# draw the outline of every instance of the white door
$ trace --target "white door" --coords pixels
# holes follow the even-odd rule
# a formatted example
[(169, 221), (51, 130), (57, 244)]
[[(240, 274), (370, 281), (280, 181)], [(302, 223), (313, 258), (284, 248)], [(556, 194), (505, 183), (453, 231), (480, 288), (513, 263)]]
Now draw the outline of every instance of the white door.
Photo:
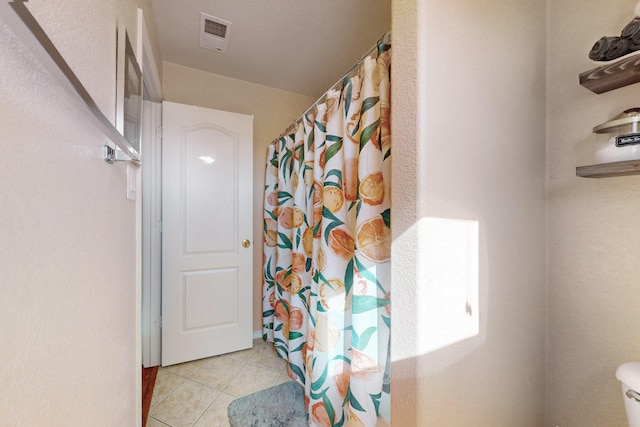
[(162, 255), (162, 365), (165, 366), (252, 347), (252, 250), (251, 246), (252, 220), (253, 117), (250, 116), (167, 102), (163, 102)]

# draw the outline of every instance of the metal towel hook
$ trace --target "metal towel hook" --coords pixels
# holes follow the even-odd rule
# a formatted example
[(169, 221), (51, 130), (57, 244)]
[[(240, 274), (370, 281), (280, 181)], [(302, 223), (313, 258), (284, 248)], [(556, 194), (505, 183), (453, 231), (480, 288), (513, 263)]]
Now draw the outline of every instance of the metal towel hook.
[(629, 399), (632, 399), (638, 402), (640, 402), (640, 393), (637, 392), (632, 390), (627, 390), (626, 395)]

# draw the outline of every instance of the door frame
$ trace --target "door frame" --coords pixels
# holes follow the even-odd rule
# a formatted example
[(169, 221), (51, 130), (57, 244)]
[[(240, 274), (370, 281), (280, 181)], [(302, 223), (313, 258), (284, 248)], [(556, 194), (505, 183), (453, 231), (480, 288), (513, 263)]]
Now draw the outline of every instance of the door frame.
[(136, 231), (141, 241), (140, 272), (136, 304), (138, 308), (138, 338), (137, 347), (141, 353), (136, 362), (137, 367), (148, 367), (160, 365), (161, 355), (161, 320), (160, 316), (161, 302), (161, 275), (156, 271), (161, 271), (161, 141), (161, 104), (163, 98), (161, 81), (148, 33), (145, 24), (142, 10), (138, 8), (138, 27), (137, 50), (141, 63), (144, 88), (152, 108), (143, 108), (141, 163), (137, 180), (140, 197), (138, 201), (141, 207), (139, 217), (139, 226)]
[(142, 127), (143, 131), (142, 144), (143, 157), (142, 176), (142, 292), (141, 311), (142, 333), (142, 366), (146, 368), (161, 365), (161, 272), (162, 268), (161, 259), (162, 222), (161, 195), (161, 165), (162, 159), (161, 128), (161, 103), (144, 100)]

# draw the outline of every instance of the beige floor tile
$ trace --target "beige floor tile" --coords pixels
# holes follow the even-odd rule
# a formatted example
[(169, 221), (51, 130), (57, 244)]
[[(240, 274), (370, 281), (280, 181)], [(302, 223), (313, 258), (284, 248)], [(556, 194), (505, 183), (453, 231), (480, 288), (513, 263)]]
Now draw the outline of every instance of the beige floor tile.
[(186, 378), (188, 377), (207, 361), (209, 359), (201, 359), (192, 361), (170, 366), (163, 368), (174, 374), (179, 375)]
[(223, 391), (234, 396), (240, 397), (254, 392), (268, 388), (274, 385), (280, 374), (279, 372), (270, 370), (265, 368), (250, 364), (247, 364), (228, 385)]
[(211, 358), (189, 377), (190, 379), (214, 388), (222, 391), (243, 368), (246, 364), (244, 360), (237, 359), (228, 355), (224, 355)]
[(185, 380), (184, 378), (174, 374), (165, 369), (160, 368), (158, 371), (154, 388), (150, 407), (152, 408), (162, 401), (164, 399), (172, 392), (180, 386)]
[[(152, 409), (147, 423), (147, 427), (228, 427), (228, 405), (236, 398), (283, 383), (291, 381), (286, 372), (286, 362), (274, 354), (272, 344), (256, 338), (253, 344), (253, 348), (219, 356), (162, 368), (158, 372), (151, 405)], [(224, 394), (217, 391), (224, 390)]]
[(271, 343), (263, 343), (263, 344), (256, 346), (250, 359), (249, 358), (249, 363), (267, 368), (273, 370), (280, 371), (286, 366), (286, 362), (275, 354), (273, 347)]
[(229, 427), (228, 414), (228, 406), (236, 397), (223, 393), (221, 393), (196, 423), (193, 427)]
[(254, 342), (254, 347), (248, 349), (242, 350), (235, 352), (229, 353), (223, 356), (227, 356), (245, 361), (249, 359), (253, 353), (253, 352), (255, 348), (255, 344)]
[(272, 342), (268, 342), (261, 339), (255, 339), (253, 343), (253, 346), (254, 350), (255, 350), (261, 347), (273, 348), (273, 344)]
[(219, 394), (218, 391), (190, 380), (187, 380), (150, 411), (150, 416), (173, 427), (191, 427), (216, 398)]
[(290, 381), (293, 381), (288, 375), (286, 370), (284, 370), (280, 375), (276, 381), (275, 385), (279, 385)]
[[(254, 349), (247, 349), (249, 350), (244, 350), (240, 352), (230, 353), (212, 357), (207, 360), (207, 363), (211, 361), (225, 362), (225, 363), (233, 361), (236, 362), (246, 362), (250, 358), (253, 353)], [(248, 352), (242, 356), (237, 353), (245, 353), (243, 352)]]
[(168, 425), (161, 422), (151, 417), (148, 417), (146, 425), (146, 427), (167, 427)]

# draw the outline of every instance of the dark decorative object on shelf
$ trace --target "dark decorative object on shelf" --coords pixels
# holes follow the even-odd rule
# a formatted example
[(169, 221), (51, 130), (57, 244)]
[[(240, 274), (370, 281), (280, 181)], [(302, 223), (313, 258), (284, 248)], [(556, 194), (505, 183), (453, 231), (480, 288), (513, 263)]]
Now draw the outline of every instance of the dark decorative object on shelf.
[(611, 48), (620, 38), (611, 36), (604, 36), (596, 42), (589, 53), (589, 58), (595, 61), (605, 61), (607, 53)]
[(589, 58), (595, 61), (610, 61), (619, 58), (632, 52), (640, 50), (640, 17), (635, 17), (632, 21), (627, 24), (623, 29), (620, 36), (604, 36), (595, 43), (589, 53)]
[(595, 43), (589, 53), (589, 58), (595, 61), (603, 61), (603, 65), (579, 74), (580, 84), (597, 94), (620, 88), (640, 81), (640, 2), (634, 10), (636, 17), (622, 29), (620, 36), (604, 36)]

